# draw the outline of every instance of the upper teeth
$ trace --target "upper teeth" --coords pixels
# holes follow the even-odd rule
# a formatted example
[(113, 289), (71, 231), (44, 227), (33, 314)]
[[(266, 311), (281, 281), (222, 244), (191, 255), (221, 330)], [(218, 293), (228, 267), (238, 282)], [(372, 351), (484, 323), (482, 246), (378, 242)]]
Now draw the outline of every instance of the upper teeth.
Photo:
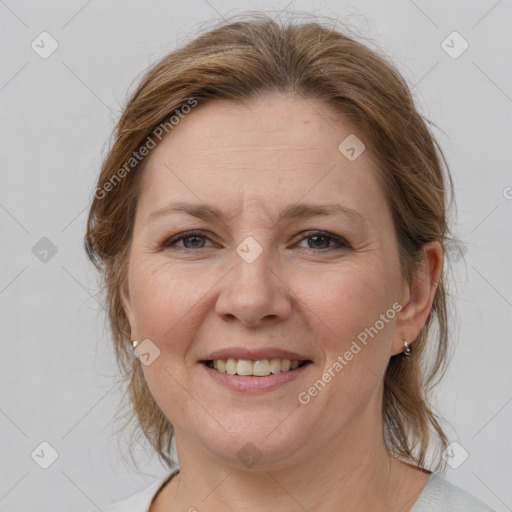
[(214, 360), (213, 365), (216, 370), (234, 375), (235, 374), (247, 376), (251, 375), (258, 376), (264, 376), (296, 369), (299, 366), (300, 362), (296, 360), (282, 359), (265, 359), (253, 361), (244, 359), (237, 359), (230, 358), (226, 360)]

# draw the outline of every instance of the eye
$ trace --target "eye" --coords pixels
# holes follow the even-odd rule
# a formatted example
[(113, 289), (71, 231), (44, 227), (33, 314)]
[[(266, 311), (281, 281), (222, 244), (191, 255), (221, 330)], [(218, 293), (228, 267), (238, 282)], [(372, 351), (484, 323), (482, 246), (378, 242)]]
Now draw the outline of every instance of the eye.
[[(308, 248), (315, 249), (325, 250), (347, 248), (351, 248), (350, 244), (340, 237), (331, 233), (323, 231), (310, 231), (299, 233), (303, 237), (301, 241), (308, 240)], [(329, 243), (333, 242), (337, 245), (333, 248)]]
[(173, 246), (177, 246), (177, 243), (183, 241), (183, 245), (178, 247), (183, 249), (200, 249), (204, 247), (205, 242), (208, 238), (206, 235), (199, 231), (190, 231), (188, 232), (182, 233), (171, 238), (166, 241), (163, 246), (165, 248)]
[[(299, 234), (303, 237), (300, 242), (308, 240), (308, 249), (319, 249), (322, 251), (333, 250), (345, 248), (351, 248), (350, 244), (340, 237), (331, 233), (323, 231), (306, 231)], [(201, 231), (189, 231), (177, 235), (165, 241), (163, 245), (164, 248), (173, 247), (177, 247), (181, 249), (200, 249), (205, 248), (205, 242), (210, 239)], [(179, 242), (183, 242), (183, 245), (178, 245)]]

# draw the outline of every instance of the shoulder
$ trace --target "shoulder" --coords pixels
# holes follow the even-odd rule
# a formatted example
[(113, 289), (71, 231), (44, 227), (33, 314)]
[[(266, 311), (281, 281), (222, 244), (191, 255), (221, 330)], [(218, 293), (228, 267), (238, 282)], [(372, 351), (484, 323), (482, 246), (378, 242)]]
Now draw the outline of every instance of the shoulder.
[[(131, 512), (148, 512), (150, 505), (154, 498), (160, 490), (170, 479), (174, 475), (180, 470), (177, 469), (163, 477), (160, 478), (149, 486), (141, 491), (136, 493), (125, 499), (111, 504), (112, 505), (100, 508), (104, 512), (125, 512), (129, 510)], [(92, 508), (83, 512), (93, 512)], [(94, 511), (99, 510), (95, 506)]]
[(413, 507), (410, 512), (444, 512), (449, 509), (452, 512), (494, 512), (493, 510), (465, 491), (458, 487), (450, 483), (442, 477), (434, 473), (432, 473), (418, 500)]

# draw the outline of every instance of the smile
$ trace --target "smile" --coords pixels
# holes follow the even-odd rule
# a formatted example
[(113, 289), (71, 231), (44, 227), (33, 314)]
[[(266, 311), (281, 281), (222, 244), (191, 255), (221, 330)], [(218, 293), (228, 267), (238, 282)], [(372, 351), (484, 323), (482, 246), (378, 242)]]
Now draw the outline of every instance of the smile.
[(306, 360), (301, 361), (295, 360), (274, 358), (272, 359), (261, 359), (255, 360), (230, 358), (225, 360), (220, 359), (205, 361), (203, 362), (210, 368), (216, 370), (221, 373), (226, 373), (231, 375), (263, 377), (284, 372), (290, 372), (302, 367), (312, 361)]

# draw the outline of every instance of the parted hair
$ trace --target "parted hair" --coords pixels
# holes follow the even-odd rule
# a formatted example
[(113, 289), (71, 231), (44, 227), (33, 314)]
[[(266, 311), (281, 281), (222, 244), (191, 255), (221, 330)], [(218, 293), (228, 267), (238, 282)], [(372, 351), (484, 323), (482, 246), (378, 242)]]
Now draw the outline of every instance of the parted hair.
[[(104, 159), (91, 203), (84, 242), (87, 254), (98, 270), (112, 340), (127, 399), (123, 400), (125, 427), (131, 423), (137, 436), (148, 441), (161, 459), (171, 468), (174, 463), (171, 454), (173, 427), (152, 396), (144, 377), (140, 360), (134, 357), (130, 337), (130, 328), (121, 297), (121, 288), (126, 285), (129, 254), (136, 206), (146, 159), (130, 161), (159, 126), (191, 101), (201, 104), (221, 99), (242, 103), (274, 91), (317, 100), (343, 114), (358, 131), (378, 164), (378, 176), (393, 218), (402, 273), (410, 281), (422, 257), (422, 248), (428, 242), (439, 241), (445, 251), (449, 235), (447, 199), (453, 200), (453, 186), (446, 160), (431, 128), (433, 124), (420, 113), (407, 82), (387, 56), (349, 28), (339, 29), (331, 19), (309, 16), (276, 20), (264, 13), (245, 13), (209, 28), (158, 61), (146, 71), (128, 100), (114, 130), (109, 149)], [(429, 317), (412, 346), (412, 356), (391, 356), (385, 375), (382, 408), (385, 441), (389, 453), (425, 469), (432, 448), (439, 450), (429, 464), (435, 469), (445, 469), (439, 452), (448, 445), (441, 421), (430, 400), (431, 392), (445, 370), (449, 354), (448, 299), (446, 288), (446, 268), (442, 269)]]

